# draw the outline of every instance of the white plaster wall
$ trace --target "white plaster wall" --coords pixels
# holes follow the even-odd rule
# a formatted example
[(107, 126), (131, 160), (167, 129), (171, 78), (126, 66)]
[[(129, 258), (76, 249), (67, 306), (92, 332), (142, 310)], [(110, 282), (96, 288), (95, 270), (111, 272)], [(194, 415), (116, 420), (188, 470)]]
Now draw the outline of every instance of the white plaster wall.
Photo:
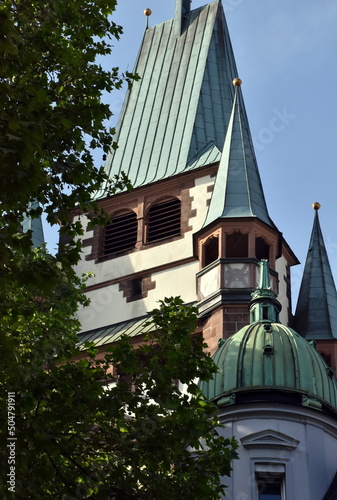
[[(252, 404), (249, 408), (233, 406), (223, 410), (221, 421), (226, 425), (226, 429), (222, 432), (226, 437), (234, 435), (240, 444), (239, 451), (239, 459), (233, 461), (233, 470), (231, 478), (224, 477), (224, 483), (229, 486), (226, 492), (226, 498), (233, 500), (257, 500), (257, 494), (255, 476), (255, 462), (269, 462), (271, 472), (274, 464), (279, 465), (284, 464), (286, 472), (285, 495), (285, 500), (321, 500), (326, 492), (337, 470), (337, 417), (333, 419), (318, 411), (305, 408), (282, 405), (256, 405)], [(257, 432), (268, 430), (279, 432), (299, 441), (298, 447), (294, 450), (270, 446), (251, 448), (244, 448), (241, 443), (241, 439)]]
[(92, 303), (87, 307), (81, 308), (78, 312), (78, 317), (82, 325), (82, 331), (87, 331), (142, 316), (156, 307), (158, 307), (158, 300), (171, 296), (181, 296), (185, 303), (193, 302), (197, 299), (196, 291), (196, 280), (195, 276), (200, 265), (196, 261), (188, 264), (152, 274), (151, 280), (157, 283), (155, 289), (149, 291), (146, 298), (128, 302), (123, 296), (123, 292), (119, 290), (118, 284), (103, 287), (87, 293)]
[(190, 223), (193, 228), (193, 232), (196, 232), (201, 229), (205, 221), (208, 210), (208, 206), (207, 201), (211, 199), (212, 193), (207, 191), (209, 186), (213, 186), (216, 177), (212, 177), (209, 175), (203, 177), (195, 179), (195, 187), (190, 190), (190, 195), (193, 197), (192, 208), (197, 210), (197, 216), (190, 219)]
[(287, 273), (286, 272), (287, 260), (282, 256), (276, 260), (276, 272), (278, 272), (279, 278), (279, 294), (278, 299), (282, 306), (282, 309), (280, 313), (280, 321), (283, 325), (287, 326), (289, 325), (288, 310), (289, 302), (287, 298), (287, 286), (284, 277)]

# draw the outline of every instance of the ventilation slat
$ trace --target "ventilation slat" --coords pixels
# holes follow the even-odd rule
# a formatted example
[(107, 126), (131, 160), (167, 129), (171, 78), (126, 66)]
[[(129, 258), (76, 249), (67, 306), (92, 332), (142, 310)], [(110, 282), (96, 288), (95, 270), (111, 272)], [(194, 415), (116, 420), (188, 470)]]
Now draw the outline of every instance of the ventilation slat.
[(176, 199), (166, 201), (158, 204), (151, 207), (148, 214), (148, 242), (155, 241), (164, 238), (175, 236), (180, 234), (181, 204), (180, 200), (176, 198)]
[(105, 255), (122, 252), (134, 248), (137, 241), (137, 226), (138, 226), (136, 213), (132, 211), (112, 218), (110, 223), (106, 225), (104, 233), (103, 254)]

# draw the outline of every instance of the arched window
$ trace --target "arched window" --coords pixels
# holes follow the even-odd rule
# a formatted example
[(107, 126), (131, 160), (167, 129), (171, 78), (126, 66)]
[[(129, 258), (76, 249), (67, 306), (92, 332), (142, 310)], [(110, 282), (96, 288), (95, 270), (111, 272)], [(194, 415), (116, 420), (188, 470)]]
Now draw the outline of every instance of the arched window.
[(219, 241), (218, 237), (211, 236), (206, 242), (204, 246), (204, 266), (206, 266), (212, 262), (213, 262), (218, 259), (219, 253)]
[(180, 235), (181, 217), (181, 203), (179, 199), (176, 198), (168, 200), (162, 201), (153, 205), (149, 210), (147, 216), (147, 242), (152, 242), (164, 238)]
[(259, 261), (260, 260), (264, 259), (269, 260), (269, 246), (266, 242), (262, 237), (257, 237), (255, 241), (255, 251), (256, 257)]
[(238, 231), (236, 231), (231, 234), (226, 236), (226, 258), (244, 257), (248, 257), (248, 234), (243, 234)]
[(132, 211), (128, 211), (128, 212), (112, 217), (110, 222), (105, 226), (103, 242), (103, 254), (106, 255), (122, 252), (134, 248), (137, 241), (137, 217), (136, 213)]

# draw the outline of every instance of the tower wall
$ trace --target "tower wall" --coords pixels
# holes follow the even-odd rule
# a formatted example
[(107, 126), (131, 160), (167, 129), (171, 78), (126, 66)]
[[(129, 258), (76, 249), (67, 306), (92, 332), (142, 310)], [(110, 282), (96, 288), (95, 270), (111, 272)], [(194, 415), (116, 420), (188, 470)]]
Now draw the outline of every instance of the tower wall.
[(327, 491), (335, 475), (337, 467), (337, 427), (336, 420), (316, 411), (298, 407), (275, 404), (251, 404), (247, 407), (242, 406), (228, 407), (221, 410), (221, 421), (226, 428), (220, 431), (227, 437), (235, 436), (239, 444), (239, 460), (233, 462), (233, 471), (230, 478), (225, 477), (223, 482), (229, 486), (226, 492), (226, 498), (233, 500), (258, 500), (258, 489), (257, 484), (259, 476), (266, 482), (275, 483), (281, 479), (284, 498), (314, 500), (322, 499)]

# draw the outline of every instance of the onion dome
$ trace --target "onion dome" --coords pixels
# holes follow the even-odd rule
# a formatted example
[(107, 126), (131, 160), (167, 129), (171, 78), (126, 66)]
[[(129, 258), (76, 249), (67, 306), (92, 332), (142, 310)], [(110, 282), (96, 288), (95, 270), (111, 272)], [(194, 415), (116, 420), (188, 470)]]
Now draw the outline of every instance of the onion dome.
[(270, 289), (268, 264), (261, 261), (260, 285), (252, 295), (253, 298), (250, 305), (252, 324), (246, 326), (226, 340), (221, 340), (219, 348), (212, 358), (219, 369), (211, 381), (201, 383), (201, 389), (207, 398), (215, 402), (219, 407), (235, 403), (240, 404), (256, 402), (274, 402), (307, 406), (317, 409), (324, 409), (337, 413), (337, 382), (331, 370), (317, 351), (314, 342), (309, 342), (293, 330), (277, 322), (278, 302)]

